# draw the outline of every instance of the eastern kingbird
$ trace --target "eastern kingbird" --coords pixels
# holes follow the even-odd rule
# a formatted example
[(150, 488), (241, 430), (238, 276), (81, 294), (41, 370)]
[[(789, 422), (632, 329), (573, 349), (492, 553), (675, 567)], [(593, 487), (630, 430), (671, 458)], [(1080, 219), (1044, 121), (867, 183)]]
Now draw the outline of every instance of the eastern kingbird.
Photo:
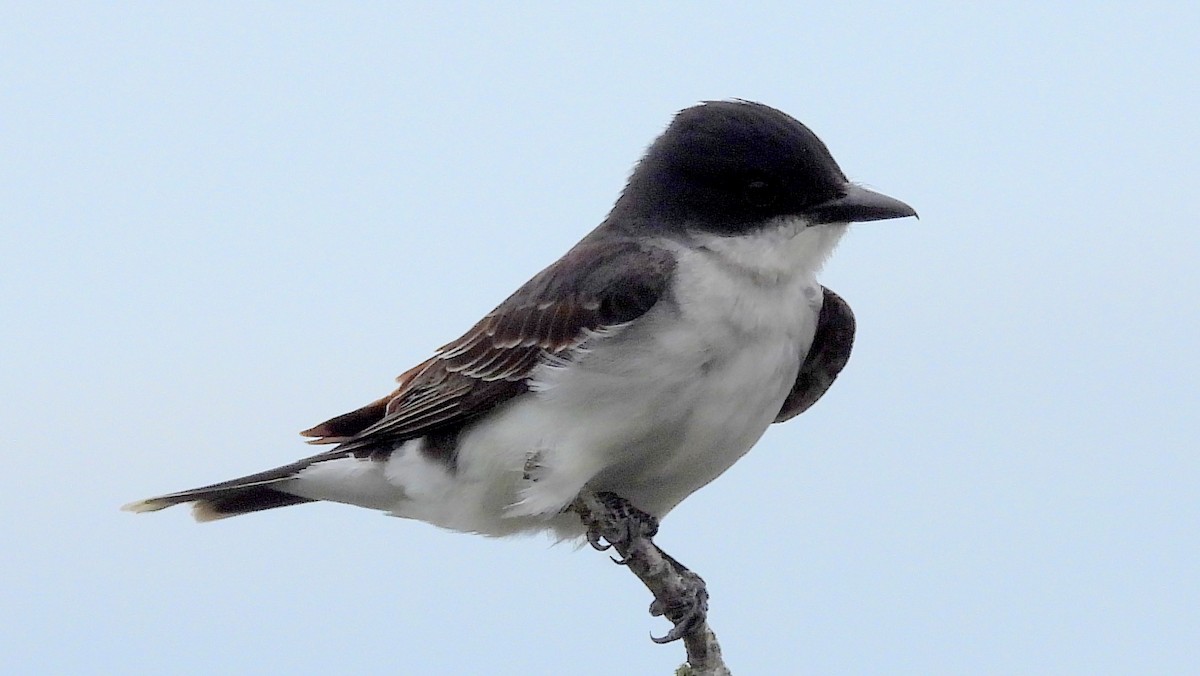
[(301, 433), (334, 448), (285, 466), (216, 484), (131, 503), (125, 509), (143, 513), (190, 501), (199, 522), (318, 500), (361, 506), (459, 531), (498, 535), (545, 529), (567, 538), (584, 534), (579, 518), (563, 511), (584, 489), (615, 494), (659, 519), (685, 498), (720, 475), (752, 447), (771, 423), (784, 422), (811, 407), (828, 389), (848, 359), (856, 326), (847, 302), (817, 282), (815, 275), (851, 223), (916, 216), (910, 205), (851, 183), (818, 137), (800, 122), (764, 104), (719, 100), (682, 110), (647, 150), (606, 219), (556, 262), (540, 272), (463, 335), (400, 376), (397, 390), (374, 402)]

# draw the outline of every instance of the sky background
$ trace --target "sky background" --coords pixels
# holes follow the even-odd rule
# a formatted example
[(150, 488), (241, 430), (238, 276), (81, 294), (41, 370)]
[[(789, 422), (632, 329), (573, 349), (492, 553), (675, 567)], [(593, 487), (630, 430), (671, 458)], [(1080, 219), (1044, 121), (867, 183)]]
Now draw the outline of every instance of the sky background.
[(185, 508), (140, 517), (117, 511), (124, 502), (273, 467), (310, 453), (295, 432), (390, 391), (392, 378), (462, 331), (602, 220), (637, 157), (677, 110), (706, 99), (744, 97), (780, 108), (814, 128), (852, 178), (913, 204), (922, 218), (855, 225), (821, 277), (855, 308), (859, 330), (853, 358), (833, 389), (802, 418), (772, 429), (749, 455), (667, 518), (658, 542), (709, 581), (712, 622), (735, 674), (1183, 674), (1200, 669), (1200, 360), (1197, 356), (1200, 238), (1200, 5), (1193, 3), (1008, 3), (1002, 10), (958, 3), (618, 4), (582, 9), (526, 2), (520, 10), (447, 3), (4, 3), (0, 10), (0, 418), (4, 438), (0, 482), (0, 673), (229, 674), (667, 674), (684, 659), (682, 647), (651, 644), (669, 625), (646, 614), (649, 593), (603, 555), (534, 537), (491, 541), (337, 505), (309, 505), (197, 526)]

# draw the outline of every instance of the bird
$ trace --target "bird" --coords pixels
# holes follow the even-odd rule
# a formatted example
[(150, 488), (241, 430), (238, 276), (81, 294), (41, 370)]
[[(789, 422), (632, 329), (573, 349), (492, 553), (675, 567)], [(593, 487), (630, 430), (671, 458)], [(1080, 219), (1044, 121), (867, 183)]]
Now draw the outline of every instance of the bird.
[(910, 205), (850, 181), (817, 135), (793, 117), (768, 105), (744, 100), (704, 101), (679, 111), (637, 162), (607, 217), (567, 253), (537, 274), (462, 335), (398, 377), (395, 391), (365, 406), (323, 422), (300, 434), (330, 449), (287, 465), (226, 481), (134, 502), (123, 509), (141, 513), (192, 502), (194, 519), (202, 522), (316, 501), (345, 503), (466, 533), (500, 536), (542, 531), (562, 539), (579, 538), (587, 530), (568, 508), (584, 490), (615, 496), (657, 521), (748, 453), (770, 425), (795, 418), (823, 396), (848, 361), (855, 334), (855, 317), (846, 301), (817, 281), (817, 274), (851, 223), (917, 216)]

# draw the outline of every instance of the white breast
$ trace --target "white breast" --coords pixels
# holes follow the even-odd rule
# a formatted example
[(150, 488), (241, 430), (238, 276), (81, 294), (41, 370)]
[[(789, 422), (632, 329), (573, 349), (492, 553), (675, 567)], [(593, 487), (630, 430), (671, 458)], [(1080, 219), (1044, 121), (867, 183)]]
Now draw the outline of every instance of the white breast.
[(822, 296), (814, 275), (846, 226), (808, 228), (791, 221), (780, 225), (754, 237), (713, 237), (689, 244), (662, 242), (677, 255), (673, 295), (624, 330), (590, 341), (570, 366), (541, 366), (533, 381), (534, 393), (506, 405), (460, 437), (457, 468), (433, 493), (409, 484), (399, 456), (388, 472), (388, 480), (403, 486), (407, 498), (392, 511), (457, 529), (498, 534), (545, 526), (584, 487), (615, 492), (660, 518), (691, 493), (718, 476), (750, 449), (777, 415), (813, 339)]
[(592, 482), (597, 489), (617, 492), (652, 513), (663, 515), (686, 497), (722, 473), (753, 446), (776, 417), (812, 341), (823, 295), (814, 273), (845, 228), (796, 230), (792, 222), (754, 238), (711, 238), (700, 248), (678, 249), (676, 297), (679, 318), (661, 320), (656, 327), (663, 339), (645, 364), (646, 389), (660, 394), (653, 400), (637, 398), (651, 413), (648, 424), (661, 424), (664, 409), (672, 423), (669, 435), (646, 434), (651, 441), (634, 457), (609, 467)]

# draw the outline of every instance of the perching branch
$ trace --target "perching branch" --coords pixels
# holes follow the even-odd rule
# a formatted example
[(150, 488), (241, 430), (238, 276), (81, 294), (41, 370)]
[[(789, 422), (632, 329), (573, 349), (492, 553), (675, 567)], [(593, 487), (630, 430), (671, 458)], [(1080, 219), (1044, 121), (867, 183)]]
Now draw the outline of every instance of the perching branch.
[(649, 612), (655, 616), (666, 616), (675, 626), (664, 638), (652, 638), (657, 644), (682, 639), (687, 653), (687, 663), (677, 673), (692, 676), (730, 676), (731, 672), (723, 661), (718, 640), (706, 621), (708, 595), (703, 580), (660, 549), (651, 539), (657, 531), (657, 522), (653, 517), (641, 512), (619, 497), (609, 493), (599, 494), (583, 491), (571, 506), (587, 528), (589, 542), (598, 550), (615, 549), (622, 558), (615, 561), (628, 567), (655, 596)]

